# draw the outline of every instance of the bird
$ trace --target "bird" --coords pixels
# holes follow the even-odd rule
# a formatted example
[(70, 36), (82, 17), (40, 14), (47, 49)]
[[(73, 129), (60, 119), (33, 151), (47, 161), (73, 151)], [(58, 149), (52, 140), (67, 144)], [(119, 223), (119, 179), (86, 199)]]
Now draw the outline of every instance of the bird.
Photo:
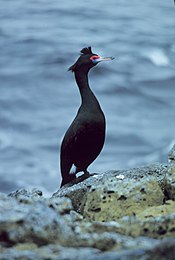
[(92, 52), (91, 46), (83, 48), (80, 52), (80, 56), (77, 60), (68, 70), (74, 73), (75, 80), (78, 86), (81, 98), (81, 104), (75, 117), (64, 136), (61, 144), (60, 153), (60, 166), (62, 178), (61, 187), (68, 183), (69, 183), (76, 179), (76, 174), (79, 172), (84, 172), (83, 176), (84, 175), (89, 175), (87, 168), (97, 157), (100, 153), (103, 147), (105, 139), (106, 123), (105, 116), (97, 99), (89, 85), (88, 78), (88, 74), (91, 68), (95, 66), (100, 62), (115, 59), (112, 57), (108, 57), (104, 58)]

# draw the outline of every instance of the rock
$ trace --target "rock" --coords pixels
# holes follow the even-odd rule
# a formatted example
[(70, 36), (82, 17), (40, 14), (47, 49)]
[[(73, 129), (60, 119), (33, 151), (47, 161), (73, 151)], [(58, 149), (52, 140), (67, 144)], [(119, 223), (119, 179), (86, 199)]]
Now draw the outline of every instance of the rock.
[(165, 177), (165, 190), (166, 198), (169, 199), (175, 200), (175, 145), (174, 145), (170, 152), (168, 156), (169, 161), (168, 170)]
[(16, 191), (11, 193), (7, 196), (12, 197), (13, 197), (19, 200), (21, 200), (23, 198), (31, 200), (37, 198), (35, 199), (40, 199), (42, 196), (42, 191), (38, 190), (34, 188), (31, 192), (26, 190), (27, 189), (16, 190)]
[(149, 249), (141, 248), (121, 250), (117, 252), (115, 251), (110, 252), (106, 252), (102, 254), (98, 254), (92, 257), (91, 259), (91, 256), (89, 256), (85, 259), (88, 260), (92, 259), (95, 260), (107, 260), (105, 259), (114, 260), (112, 259), (119, 260), (141, 260), (153, 260), (151, 259), (158, 260), (174, 260), (175, 250), (175, 239), (169, 239), (162, 241), (157, 245)]
[[(113, 171), (91, 177), (83, 182), (68, 188), (63, 188), (53, 195), (53, 197), (60, 197), (65, 196), (71, 199), (74, 209), (83, 215), (86, 219), (98, 221), (104, 221), (115, 220), (126, 215), (135, 215), (149, 207), (163, 205), (164, 195), (162, 188), (164, 184), (165, 174), (167, 170), (166, 166), (159, 164), (154, 165), (137, 168), (127, 171)], [(117, 176), (122, 176), (125, 177), (121, 179)]]
[(112, 178), (108, 178), (108, 183), (104, 181), (103, 185), (97, 185), (96, 188), (91, 187), (87, 194), (86, 201), (83, 211), (83, 215), (88, 219), (92, 220), (103, 221), (115, 220), (124, 216), (131, 216), (136, 214), (150, 206), (154, 206), (162, 204), (164, 196), (162, 191), (155, 178), (150, 177), (148, 182), (147, 176), (135, 182), (125, 177), (125, 180), (118, 180), (117, 183), (111, 182)]
[(54, 260), (63, 259), (79, 259), (88, 258), (89, 256), (93, 257), (97, 254), (101, 252), (100, 251), (96, 249), (85, 247), (87, 248), (81, 248), (63, 247), (58, 245), (52, 244), (45, 246), (38, 247), (34, 248), (32, 244), (24, 244), (21, 246), (20, 244), (19, 246), (4, 250), (1, 254), (0, 259), (7, 260), (13, 260), (11, 259), (20, 260), (46, 260), (50, 259)]
[[(0, 197), (0, 238), (1, 242), (8, 246), (13, 245), (19, 243), (27, 243), (36, 242), (34, 243), (40, 246), (49, 243), (53, 243), (56, 241), (64, 244), (66, 237), (71, 237), (73, 234), (70, 226), (69, 227), (64, 219), (57, 210), (54, 210), (49, 201), (42, 199), (32, 200), (32, 197), (30, 197), (30, 203), (26, 205), (26, 200), (19, 201), (14, 198), (10, 197), (6, 197), (1, 194)], [(29, 192), (26, 197), (30, 196)]]
[(15, 191), (8, 195), (0, 194), (0, 259), (7, 260), (15, 259), (20, 260), (29, 259), (33, 260), (50, 259), (139, 259), (174, 259), (175, 251), (175, 203), (174, 199), (175, 193), (174, 183), (175, 168), (174, 164), (175, 146), (169, 154), (169, 165), (167, 166), (158, 163), (125, 171), (111, 171), (98, 175), (94, 175), (87, 179), (80, 178), (76, 180), (77, 184), (69, 184), (59, 190), (50, 198), (44, 198), (41, 191), (34, 189), (30, 191), (24, 189)]
[(168, 155), (168, 159), (170, 163), (171, 164), (175, 164), (175, 144), (174, 144)]
[(149, 166), (141, 167), (126, 171), (113, 171), (91, 177), (83, 182), (73, 186), (60, 189), (53, 197), (65, 196), (71, 198), (74, 209), (84, 216), (84, 218), (95, 223), (109, 222), (114, 221), (117, 227), (110, 231), (134, 237), (143, 236), (155, 238), (172, 237), (175, 235), (175, 225), (174, 216), (175, 202), (171, 200), (166, 200), (165, 191), (166, 183), (167, 165), (162, 165), (157, 163)]

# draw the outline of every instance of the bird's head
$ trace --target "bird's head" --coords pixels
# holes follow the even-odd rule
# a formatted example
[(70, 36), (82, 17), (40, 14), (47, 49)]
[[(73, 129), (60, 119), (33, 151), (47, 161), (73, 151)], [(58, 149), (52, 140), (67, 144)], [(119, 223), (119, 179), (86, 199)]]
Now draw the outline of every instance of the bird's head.
[(77, 61), (67, 70), (69, 70), (73, 72), (82, 71), (80, 70), (87, 72), (93, 67), (100, 62), (103, 61), (113, 60), (115, 58), (111, 57), (106, 57), (104, 58), (98, 55), (93, 53), (91, 47), (86, 47), (88, 48), (84, 48), (81, 50), (81, 54)]

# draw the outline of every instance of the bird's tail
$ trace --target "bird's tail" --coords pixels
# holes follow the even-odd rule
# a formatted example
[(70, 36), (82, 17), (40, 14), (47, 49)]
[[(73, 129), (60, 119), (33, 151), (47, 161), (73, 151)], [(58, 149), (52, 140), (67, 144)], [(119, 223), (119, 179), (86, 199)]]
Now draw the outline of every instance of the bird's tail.
[(67, 178), (63, 178), (61, 183), (60, 188), (66, 184), (71, 182), (76, 179), (76, 175), (75, 174), (71, 174), (67, 176), (65, 177)]

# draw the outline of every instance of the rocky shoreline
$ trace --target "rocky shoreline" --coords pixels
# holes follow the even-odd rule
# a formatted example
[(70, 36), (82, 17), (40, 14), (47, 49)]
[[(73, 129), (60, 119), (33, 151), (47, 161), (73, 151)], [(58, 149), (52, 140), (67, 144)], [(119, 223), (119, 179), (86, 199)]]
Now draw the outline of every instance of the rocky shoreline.
[(7, 195), (0, 193), (0, 259), (20, 259), (90, 259), (174, 259), (175, 253), (175, 145), (170, 152), (168, 157), (169, 162), (166, 166), (158, 163), (124, 171), (111, 171), (95, 175), (84, 180), (80, 178), (78, 183), (61, 188), (50, 198), (44, 198), (41, 191), (36, 189), (29, 191), (24, 189), (13, 192)]

